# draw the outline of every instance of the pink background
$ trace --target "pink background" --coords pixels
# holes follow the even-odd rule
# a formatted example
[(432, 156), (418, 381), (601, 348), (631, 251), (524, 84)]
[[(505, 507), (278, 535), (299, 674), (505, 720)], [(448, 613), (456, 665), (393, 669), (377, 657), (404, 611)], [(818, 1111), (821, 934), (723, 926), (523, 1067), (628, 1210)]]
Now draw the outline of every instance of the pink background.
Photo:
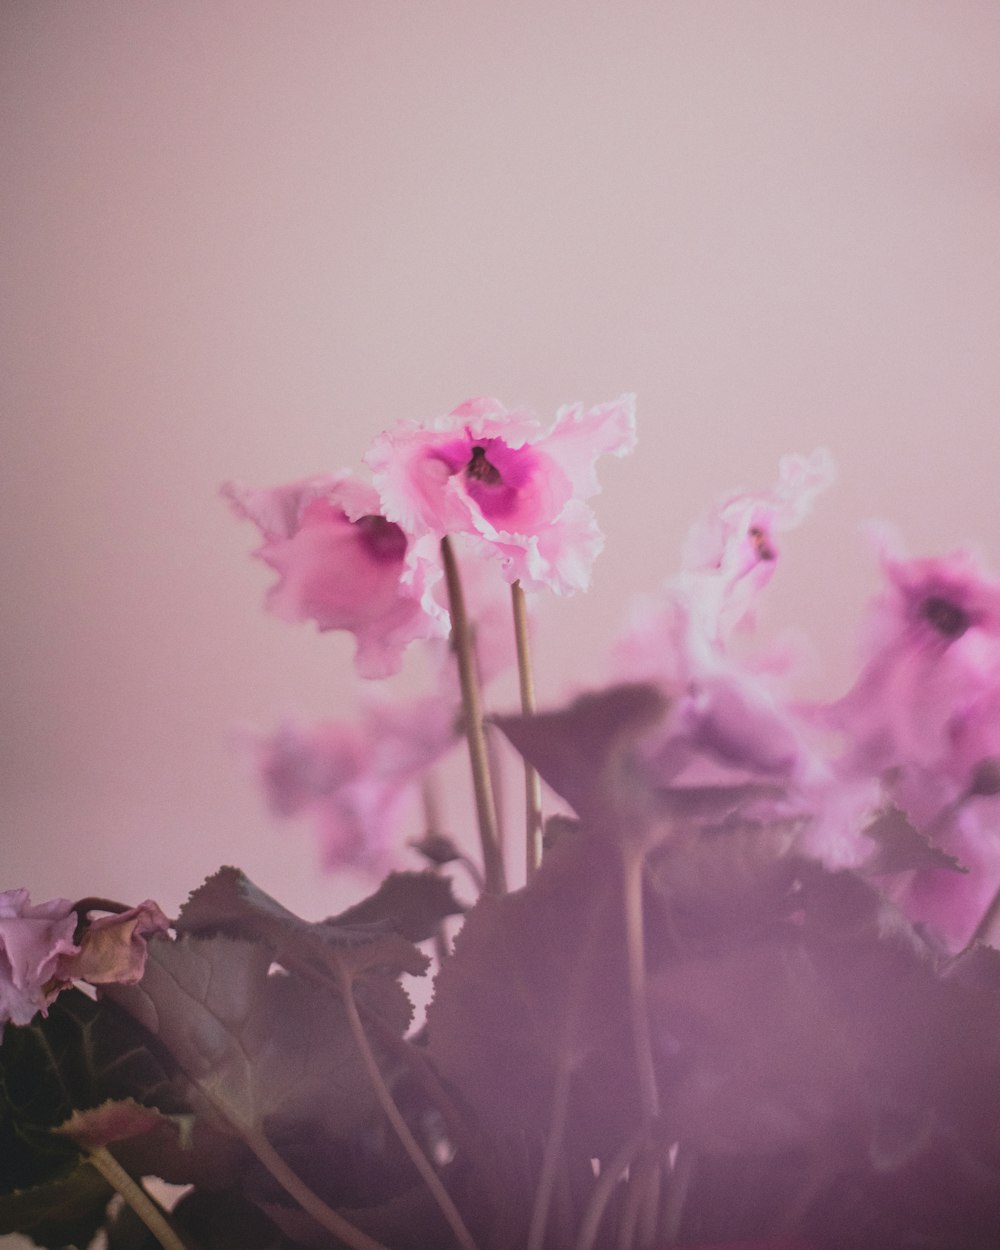
[(403, 416), (431, 417), (482, 391), (550, 414), (558, 402), (639, 393), (640, 447), (633, 459), (606, 465), (599, 512), (609, 540), (589, 598), (553, 605), (538, 643), (543, 696), (603, 676), (603, 648), (627, 595), (672, 571), (686, 526), (724, 488), (769, 485), (780, 453), (829, 445), (842, 475), (790, 548), (771, 595), (771, 620), (803, 626), (822, 650), (813, 688), (835, 692), (848, 680), (859, 613), (876, 579), (859, 523), (873, 514), (895, 518), (915, 553), (975, 540), (1000, 558), (1000, 233), (1000, 8), (992, 1), (837, 3), (671, 0), (627, 5), (407, 2), (5, 0), (0, 12), (2, 267), (2, 751), (3, 888), (26, 884), (37, 898), (98, 892), (132, 901), (153, 894), (170, 910), (219, 863), (234, 862), (304, 915), (324, 915), (357, 881), (321, 878), (309, 830), (274, 823), (232, 749), (233, 726), (339, 712), (355, 697), (348, 640), (284, 625), (259, 610), (267, 572), (247, 557), (255, 538), (217, 499), (224, 478), (265, 485), (356, 463), (376, 432)]

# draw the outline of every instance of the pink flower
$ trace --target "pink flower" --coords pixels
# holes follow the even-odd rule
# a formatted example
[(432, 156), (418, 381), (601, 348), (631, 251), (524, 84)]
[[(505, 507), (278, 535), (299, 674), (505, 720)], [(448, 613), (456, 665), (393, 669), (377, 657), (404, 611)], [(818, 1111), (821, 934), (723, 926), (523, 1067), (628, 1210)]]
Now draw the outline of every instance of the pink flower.
[(33, 906), (27, 889), (0, 892), (0, 1037), (7, 1021), (26, 1026), (39, 1011), (44, 1014), (63, 986), (57, 974), (61, 957), (79, 952), (73, 941), (78, 918), (69, 899), (55, 899)]
[(793, 454), (781, 458), (776, 486), (768, 493), (737, 493), (724, 497), (713, 511), (692, 528), (684, 545), (681, 571), (667, 580), (658, 594), (635, 599), (628, 624), (616, 647), (617, 667), (631, 679), (658, 677), (678, 682), (726, 668), (733, 633), (752, 626), (755, 598), (773, 577), (780, 552), (779, 535), (797, 526), (808, 513), (817, 494), (833, 482), (833, 463), (826, 449), (817, 449), (809, 457)]
[(268, 593), (267, 606), (286, 621), (314, 620), (320, 630), (344, 629), (356, 635), (356, 668), (365, 677), (383, 677), (399, 670), (405, 645), (416, 639), (442, 635), (447, 629), (447, 615), (425, 591), (424, 580), (411, 571), (403, 583), (408, 542), (400, 527), (379, 514), (379, 501), (374, 489), (344, 473), (334, 477), (315, 477), (277, 488), (253, 490), (230, 483), (222, 488), (237, 514), (256, 523), (265, 540), (255, 554), (279, 573), (279, 580)]
[(635, 446), (634, 396), (628, 395), (585, 412), (579, 404), (561, 408), (548, 432), (524, 410), (507, 411), (495, 398), (473, 398), (428, 427), (407, 420), (378, 438), (364, 458), (373, 471), (384, 514), (416, 539), (408, 561), (414, 577), (421, 562), (435, 562), (437, 543), (446, 534), (467, 534), (476, 538), (484, 551), (500, 560), (505, 580), (519, 580), (525, 589), (549, 588), (563, 594), (587, 588), (593, 561), (604, 543), (591, 508), (584, 501), (599, 491), (594, 462), (602, 454), (624, 455)]
[(968, 783), (973, 763), (995, 752), (999, 742), (992, 715), (976, 714), (1000, 694), (1000, 582), (986, 575), (968, 553), (925, 559), (906, 559), (891, 548), (889, 536), (882, 534), (880, 555), (888, 586), (874, 604), (868, 644), (870, 657), (854, 687), (830, 712), (831, 721), (853, 738), (852, 757), (857, 766), (879, 771), (889, 767), (918, 767), (949, 778), (958, 790)]
[(1000, 881), (1000, 841), (997, 837), (997, 789), (990, 782), (1000, 751), (1000, 582), (985, 573), (968, 553), (921, 559), (905, 559), (891, 535), (883, 531), (879, 536), (886, 587), (873, 605), (868, 642), (868, 659), (852, 690), (824, 712), (827, 722), (845, 736), (848, 745), (840, 765), (844, 777), (882, 777), (888, 795), (935, 845), (956, 858), (968, 871), (962, 874), (937, 866), (919, 868), (886, 881), (886, 888), (909, 916), (930, 926), (950, 947), (961, 946), (975, 929)]
[(433, 695), (404, 705), (383, 700), (369, 702), (362, 724), (325, 723), (307, 727), (285, 724), (277, 733), (256, 743), (257, 767), (273, 812), (283, 816), (310, 814), (318, 824), (323, 865), (330, 870), (346, 866), (374, 872), (384, 871), (393, 861), (408, 819), (414, 836), (422, 831), (415, 811), (420, 782), (430, 767), (458, 741), (458, 713), (454, 699)]
[(859, 858), (857, 827), (846, 818), (857, 815), (857, 798), (839, 812), (835, 828), (827, 820), (835, 778), (815, 733), (789, 699), (784, 680), (788, 656), (739, 654), (732, 645), (735, 632), (751, 628), (756, 598), (775, 573), (781, 535), (802, 521), (818, 493), (834, 479), (830, 454), (821, 448), (809, 456), (789, 455), (781, 458), (777, 484), (767, 493), (732, 493), (692, 529), (685, 544), (681, 572), (667, 580), (658, 594), (635, 601), (628, 626), (616, 645), (614, 661), (617, 678), (658, 682), (673, 696), (672, 712), (646, 747), (650, 764), (665, 783), (692, 785), (770, 782), (784, 787), (785, 797), (757, 807), (762, 819), (795, 820), (802, 828), (801, 847), (838, 868)]

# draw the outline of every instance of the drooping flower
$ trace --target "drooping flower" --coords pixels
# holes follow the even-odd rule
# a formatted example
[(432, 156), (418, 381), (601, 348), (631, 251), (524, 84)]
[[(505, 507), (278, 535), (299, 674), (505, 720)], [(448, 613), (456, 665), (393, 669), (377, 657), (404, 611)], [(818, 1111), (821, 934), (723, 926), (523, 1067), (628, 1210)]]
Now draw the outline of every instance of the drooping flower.
[(280, 816), (312, 815), (318, 828), (322, 862), (327, 869), (347, 867), (374, 872), (386, 870), (397, 856), (409, 820), (412, 834), (418, 833), (416, 809), (421, 781), (428, 769), (458, 741), (458, 714), (455, 700), (449, 694), (429, 696), (404, 704), (380, 700), (369, 700), (361, 723), (324, 723), (308, 726), (286, 723), (275, 734), (255, 741), (256, 766), (272, 810)]
[(169, 920), (153, 900), (146, 900), (137, 906), (121, 912), (102, 916), (90, 922), (81, 936), (79, 950), (61, 955), (56, 975), (63, 981), (82, 980), (92, 985), (117, 984), (133, 985), (142, 979), (146, 960), (146, 939), (155, 934), (166, 933), (169, 928)]
[(0, 1037), (6, 1021), (25, 1026), (40, 1011), (43, 1015), (54, 1000), (72, 981), (84, 981), (92, 985), (133, 984), (141, 979), (145, 965), (147, 936), (168, 931), (169, 921), (155, 902), (147, 900), (135, 907), (85, 923), (76, 941), (81, 922), (79, 911), (68, 899), (56, 899), (32, 906), (27, 889), (0, 892)]
[(312, 619), (320, 630), (344, 629), (356, 635), (356, 666), (363, 677), (386, 677), (399, 669), (404, 648), (413, 640), (443, 635), (447, 630), (448, 616), (429, 593), (424, 566), (402, 582), (409, 542), (400, 527), (380, 514), (378, 498), (372, 487), (346, 474), (319, 476), (271, 489), (249, 489), (229, 482), (222, 489), (238, 515), (256, 523), (265, 540), (255, 554), (280, 574), (267, 597), (267, 606), (283, 619), (296, 622)]
[(466, 534), (475, 537), (484, 551), (498, 559), (507, 582), (519, 581), (528, 590), (548, 588), (563, 594), (587, 588), (593, 561), (604, 542), (587, 499), (599, 492), (595, 463), (602, 454), (625, 455), (635, 443), (634, 396), (628, 395), (585, 412), (580, 404), (561, 408), (547, 432), (530, 413), (507, 409), (495, 399), (481, 397), (467, 401), (444, 418), (425, 426), (408, 420), (378, 437), (364, 459), (373, 471), (384, 514), (416, 539), (408, 559), (413, 577), (422, 561), (435, 561), (437, 542), (447, 534)]
[(55, 899), (35, 905), (31, 905), (29, 892), (23, 888), (0, 892), (0, 1037), (6, 1021), (25, 1026), (39, 1011), (44, 1014), (63, 986), (57, 975), (60, 959), (79, 952), (73, 940), (78, 918), (69, 899)]

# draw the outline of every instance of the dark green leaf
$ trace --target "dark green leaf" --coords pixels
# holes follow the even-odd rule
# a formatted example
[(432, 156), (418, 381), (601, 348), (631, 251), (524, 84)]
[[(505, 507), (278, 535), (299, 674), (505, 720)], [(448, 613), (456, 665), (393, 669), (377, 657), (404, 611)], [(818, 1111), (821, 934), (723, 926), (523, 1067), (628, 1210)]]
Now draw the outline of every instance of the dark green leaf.
[(463, 913), (465, 908), (453, 897), (451, 880), (433, 872), (392, 872), (373, 895), (324, 922), (336, 932), (372, 926), (386, 926), (414, 943), (433, 937), (445, 918)]
[(28, 1235), (39, 1246), (59, 1250), (66, 1246), (86, 1247), (104, 1222), (106, 1206), (112, 1195), (112, 1189), (93, 1168), (83, 1162), (61, 1175), (36, 1186), (0, 1196), (0, 1234), (18, 1232)]

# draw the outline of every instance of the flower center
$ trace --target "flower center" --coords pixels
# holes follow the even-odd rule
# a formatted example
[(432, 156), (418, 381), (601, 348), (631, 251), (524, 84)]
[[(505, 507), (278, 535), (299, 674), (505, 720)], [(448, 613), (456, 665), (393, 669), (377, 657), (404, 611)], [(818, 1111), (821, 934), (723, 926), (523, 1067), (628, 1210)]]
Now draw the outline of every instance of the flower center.
[(948, 639), (957, 639), (967, 631), (971, 624), (971, 619), (965, 610), (942, 596), (930, 596), (922, 606), (922, 616), (936, 630)]
[(486, 485), (495, 486), (502, 483), (502, 476), (498, 469), (487, 459), (485, 448), (477, 445), (472, 448), (471, 457), (465, 469), (467, 476)]
[(371, 555), (375, 560), (387, 562), (400, 561), (405, 557), (407, 543), (406, 536), (398, 525), (379, 515), (369, 514), (361, 517), (354, 523)]
[(763, 561), (772, 561), (776, 558), (774, 550), (771, 546), (763, 529), (758, 526), (753, 526), (748, 529), (748, 535), (759, 559)]

